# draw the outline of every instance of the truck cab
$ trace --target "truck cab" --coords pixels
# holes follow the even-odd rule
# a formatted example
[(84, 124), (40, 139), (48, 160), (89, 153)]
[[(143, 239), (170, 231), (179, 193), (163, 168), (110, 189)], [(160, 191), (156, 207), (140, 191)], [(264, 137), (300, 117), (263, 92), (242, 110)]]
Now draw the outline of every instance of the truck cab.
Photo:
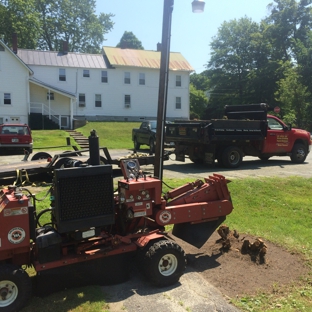
[(304, 130), (293, 128), (292, 129), (291, 125), (287, 126), (284, 122), (275, 116), (271, 115), (267, 115), (267, 120), (268, 126), (266, 139), (263, 142), (262, 154), (266, 155), (268, 157), (276, 155), (281, 155), (279, 156), (287, 155), (291, 157), (292, 162), (299, 163), (303, 162), (310, 151), (311, 147), (310, 133)]
[[(141, 145), (148, 145), (150, 149), (150, 153), (154, 153), (155, 151), (156, 139), (157, 121), (155, 120), (149, 120), (151, 121), (146, 120), (148, 121), (143, 121), (138, 129), (132, 129), (132, 139), (134, 143), (134, 150), (139, 150)], [(170, 142), (165, 141), (163, 145), (170, 147), (174, 146), (174, 144)], [(172, 123), (169, 121), (165, 121), (166, 126), (167, 125)]]

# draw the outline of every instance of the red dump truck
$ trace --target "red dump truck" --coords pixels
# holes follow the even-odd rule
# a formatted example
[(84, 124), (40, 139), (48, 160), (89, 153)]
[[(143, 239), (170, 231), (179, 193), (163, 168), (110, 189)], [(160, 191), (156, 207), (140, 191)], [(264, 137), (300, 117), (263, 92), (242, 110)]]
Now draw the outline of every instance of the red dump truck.
[(264, 103), (254, 104), (231, 106), (225, 106), (225, 119), (186, 121), (179, 121), (166, 126), (166, 139), (175, 143), (175, 153), (177, 161), (185, 161), (186, 155), (195, 163), (213, 164), (216, 159), (220, 166), (228, 168), (236, 168), (240, 166), (244, 156), (254, 156), (266, 161), (273, 156), (290, 156), (291, 161), (295, 163), (303, 163), (311, 149), (311, 140), (310, 133), (304, 130), (292, 128), (292, 125), (287, 125), (281, 120), (275, 116), (267, 114), (268, 109), (268, 105)]

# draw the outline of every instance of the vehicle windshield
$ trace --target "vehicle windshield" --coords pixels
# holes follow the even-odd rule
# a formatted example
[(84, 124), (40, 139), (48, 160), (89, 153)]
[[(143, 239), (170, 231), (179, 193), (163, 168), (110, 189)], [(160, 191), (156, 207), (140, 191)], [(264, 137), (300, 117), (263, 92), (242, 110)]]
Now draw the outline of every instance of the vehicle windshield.
[(23, 126), (15, 126), (5, 125), (2, 127), (1, 134), (22, 135), (29, 135), (29, 131), (27, 127)]
[(157, 122), (155, 121), (151, 121), (150, 124), (152, 130), (156, 130), (157, 126)]
[[(150, 122), (151, 130), (156, 130), (157, 128), (157, 121), (152, 121)], [(164, 122), (167, 124), (171, 123), (173, 122), (168, 121)]]
[(283, 125), (276, 120), (272, 118), (268, 117), (270, 118), (267, 118), (268, 124), (269, 129), (274, 130), (281, 130), (283, 129)]

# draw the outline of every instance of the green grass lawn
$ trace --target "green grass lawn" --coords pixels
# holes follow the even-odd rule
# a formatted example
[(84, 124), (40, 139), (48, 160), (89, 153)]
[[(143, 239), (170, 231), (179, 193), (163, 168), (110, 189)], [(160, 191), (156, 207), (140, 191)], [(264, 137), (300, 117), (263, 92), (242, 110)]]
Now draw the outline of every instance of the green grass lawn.
[(84, 127), (76, 129), (76, 131), (80, 131), (86, 137), (90, 136), (90, 132), (94, 129), (98, 135), (101, 147), (106, 147), (109, 149), (126, 149), (133, 148), (132, 133), (132, 128), (139, 128), (141, 122), (88, 122)]
[[(283, 289), (283, 292), (275, 292), (261, 293), (254, 296), (244, 296), (237, 298), (232, 298), (232, 303), (244, 311), (260, 312), (265, 311), (280, 311), (284, 312), (293, 311), (312, 311), (312, 237), (311, 233), (312, 225), (312, 194), (311, 190), (312, 180), (298, 177), (280, 178), (276, 177), (270, 178), (259, 177), (247, 179), (235, 179), (228, 185), (232, 197), (234, 208), (233, 212), (227, 217), (226, 224), (240, 233), (244, 233), (259, 237), (285, 247), (291, 252), (300, 254), (311, 268), (310, 273), (295, 285), (289, 285)], [(93, 286), (62, 292), (43, 298), (33, 298), (29, 306), (22, 311), (63, 311), (78, 312), (109, 311), (109, 306), (105, 301), (99, 287)], [(100, 138), (100, 145), (110, 148), (132, 148), (131, 132), (133, 127), (137, 127), (140, 123), (98, 122), (91, 122), (79, 130), (87, 137), (94, 128)], [(55, 139), (53, 132), (39, 131), (33, 131), (35, 144), (56, 144), (66, 138), (67, 133), (63, 137), (62, 131), (57, 130)], [(163, 179), (167, 184), (173, 187), (177, 187), (191, 181), (184, 179)], [(39, 203), (38, 209), (48, 208), (49, 204), (48, 200)]]
[[(233, 200), (234, 210), (227, 218), (226, 223), (230, 228), (234, 228), (239, 232), (257, 236), (285, 247), (291, 252), (300, 253), (308, 264), (312, 265), (312, 238), (311, 234), (312, 222), (312, 194), (311, 190), (312, 180), (296, 177), (288, 178), (266, 178), (234, 179), (228, 186)], [(232, 303), (244, 311), (260, 312), (265, 311), (312, 311), (312, 271), (296, 285), (288, 285), (282, 292), (272, 293), (261, 293), (254, 296), (244, 296), (232, 299)], [(54, 294), (45, 298), (33, 298), (30, 305), (22, 311), (67, 311), (76, 312), (109, 311), (109, 306), (105, 302), (98, 286), (91, 286), (95, 295), (90, 295), (90, 287), (74, 289)], [(163, 179), (170, 187), (177, 187), (191, 181), (184, 179)], [(44, 202), (39, 202), (38, 209), (43, 209), (49, 206), (49, 201), (47, 198)], [(275, 308), (276, 303), (280, 303), (281, 307)], [(48, 221), (48, 215), (42, 222)], [(100, 305), (103, 310), (96, 310)]]
[[(92, 130), (95, 130), (99, 139), (100, 147), (106, 147), (109, 149), (126, 149), (133, 148), (132, 133), (132, 129), (140, 126), (141, 122), (89, 122), (84, 127), (76, 129), (76, 131), (81, 132), (85, 137), (89, 137)], [(33, 130), (32, 134), (34, 142), (34, 152), (41, 151), (45, 149), (49, 149), (68, 150), (69, 148), (66, 144), (66, 140), (69, 136), (68, 132), (61, 130)], [(71, 145), (79, 146), (75, 142), (73, 138), (70, 139)]]

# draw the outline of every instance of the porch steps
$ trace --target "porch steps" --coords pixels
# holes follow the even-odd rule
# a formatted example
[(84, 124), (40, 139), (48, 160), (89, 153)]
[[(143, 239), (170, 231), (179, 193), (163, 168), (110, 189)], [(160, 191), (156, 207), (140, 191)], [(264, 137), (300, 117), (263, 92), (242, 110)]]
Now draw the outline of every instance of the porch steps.
[(87, 138), (81, 133), (74, 130), (66, 130), (69, 134), (82, 149), (88, 149), (89, 147), (89, 139)]

